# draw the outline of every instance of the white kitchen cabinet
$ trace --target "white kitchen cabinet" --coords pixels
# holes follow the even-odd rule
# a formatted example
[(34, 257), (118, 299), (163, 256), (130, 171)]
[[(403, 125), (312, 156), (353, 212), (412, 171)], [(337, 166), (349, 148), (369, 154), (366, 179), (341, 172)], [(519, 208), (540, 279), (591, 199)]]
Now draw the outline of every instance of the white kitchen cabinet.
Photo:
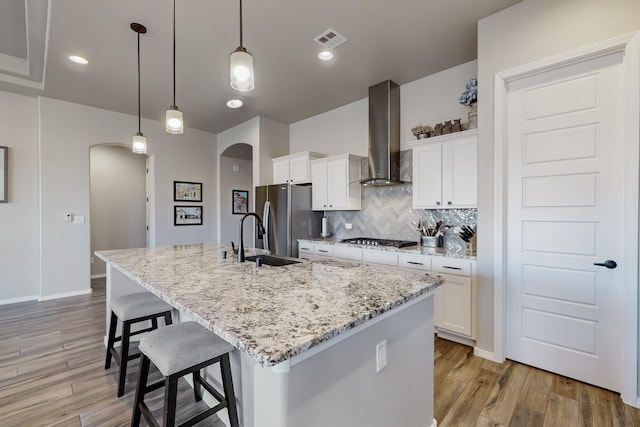
[(350, 154), (344, 154), (311, 161), (312, 203), (312, 209), (317, 211), (334, 210), (361, 210), (360, 167), (361, 157)]
[(398, 265), (400, 269), (407, 270), (418, 270), (427, 272), (431, 271), (432, 262), (430, 257), (424, 255), (404, 253), (398, 253)]
[(316, 243), (314, 246), (314, 250), (315, 260), (330, 259), (333, 257), (334, 251), (334, 246), (330, 244), (322, 244)]
[(299, 153), (293, 154), (272, 159), (273, 165), (273, 184), (282, 184), (286, 183), (293, 184), (301, 184), (311, 182), (310, 165), (310, 161), (324, 157), (323, 154), (306, 151)]
[(298, 249), (298, 258), (304, 259), (310, 261), (316, 261), (314, 252), (315, 246), (315, 245), (311, 243), (305, 242), (299, 242)]
[(361, 248), (344, 246), (334, 246), (333, 258), (337, 260), (351, 262), (361, 264), (363, 259), (363, 251)]
[(363, 250), (363, 264), (370, 266), (385, 266), (398, 267), (398, 254), (395, 252), (389, 252), (378, 250)]
[(435, 300), (435, 324), (438, 329), (466, 337), (475, 339), (475, 302), (475, 296), (472, 273), (472, 262), (468, 260), (444, 258), (434, 258), (432, 262), (432, 274), (437, 275), (445, 279), (445, 283), (438, 289)]
[(477, 129), (435, 137), (410, 143), (413, 147), (413, 207), (417, 209), (464, 208), (477, 208)]

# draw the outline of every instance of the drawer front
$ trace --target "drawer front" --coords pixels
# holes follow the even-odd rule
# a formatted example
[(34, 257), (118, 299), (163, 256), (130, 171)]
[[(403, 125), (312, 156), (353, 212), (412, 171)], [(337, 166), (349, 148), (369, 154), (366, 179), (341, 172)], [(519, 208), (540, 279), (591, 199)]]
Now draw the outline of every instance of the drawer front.
[(363, 250), (363, 262), (366, 264), (378, 265), (393, 266), (395, 267), (398, 266), (398, 257), (397, 253), (374, 250)]
[(421, 255), (401, 253), (398, 256), (398, 263), (400, 268), (414, 269), (418, 270), (427, 271), (431, 271), (431, 258), (427, 256)]
[(298, 248), (299, 252), (300, 253), (314, 254), (314, 244), (302, 242), (299, 242)]
[(471, 267), (472, 261), (468, 260), (451, 258), (441, 257), (434, 257), (432, 260), (432, 269), (434, 273), (439, 273), (459, 275), (471, 276)]
[(340, 246), (334, 246), (333, 256), (338, 259), (343, 259), (356, 262), (361, 263), (363, 258), (362, 255), (363, 250), (359, 248), (346, 247)]
[(320, 244), (316, 244), (315, 247), (315, 252), (314, 250), (315, 255), (324, 256), (328, 256), (332, 257), (334, 253), (334, 247), (331, 245)]

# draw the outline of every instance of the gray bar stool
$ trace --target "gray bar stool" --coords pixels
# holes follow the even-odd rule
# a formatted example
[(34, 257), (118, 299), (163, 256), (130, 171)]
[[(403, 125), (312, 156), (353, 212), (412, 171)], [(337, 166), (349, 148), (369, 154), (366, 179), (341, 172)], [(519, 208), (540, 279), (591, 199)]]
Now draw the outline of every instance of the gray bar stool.
[[(227, 407), (231, 427), (239, 426), (229, 359), (229, 354), (234, 347), (195, 322), (184, 322), (154, 331), (140, 341), (141, 359), (131, 426), (139, 426), (142, 414), (150, 425), (158, 425), (151, 412), (144, 401), (145, 394), (165, 385), (164, 408), (164, 427), (173, 427), (175, 424), (178, 378), (193, 373), (194, 393), (196, 402), (202, 400), (201, 385), (220, 403), (182, 423), (181, 426), (191, 426)], [(200, 370), (219, 361), (220, 365), (224, 397), (200, 375)], [(151, 361), (164, 376), (164, 381), (146, 385)]]
[[(129, 354), (130, 338), (136, 335), (158, 329), (158, 319), (163, 317), (166, 325), (170, 325), (172, 321), (171, 315), (172, 307), (150, 292), (141, 292), (126, 295), (116, 298), (111, 302), (111, 316), (105, 363), (105, 369), (110, 369), (112, 356), (120, 367), (117, 396), (121, 397), (124, 393), (126, 377), (126, 372), (128, 361), (138, 358), (141, 353)], [(151, 327), (136, 331), (131, 333), (131, 326), (137, 323), (151, 320)], [(116, 337), (116, 332), (118, 320), (122, 321), (122, 333), (120, 337)], [(114, 346), (117, 341), (121, 341), (121, 348), (119, 354)]]

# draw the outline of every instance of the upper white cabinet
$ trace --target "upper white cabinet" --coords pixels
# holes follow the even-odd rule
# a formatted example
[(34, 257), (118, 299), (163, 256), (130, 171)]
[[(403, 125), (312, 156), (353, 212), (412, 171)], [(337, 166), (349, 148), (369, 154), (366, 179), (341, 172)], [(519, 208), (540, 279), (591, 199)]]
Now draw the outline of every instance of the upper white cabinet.
[(299, 153), (293, 154), (272, 159), (273, 165), (273, 184), (284, 184), (282, 183), (296, 184), (311, 183), (310, 165), (309, 161), (325, 157), (325, 155), (312, 152), (307, 151)]
[(361, 209), (360, 166), (361, 157), (350, 154), (344, 154), (311, 161), (312, 202), (312, 210), (357, 210)]
[(477, 129), (444, 135), (410, 143), (413, 147), (413, 208), (475, 208), (477, 204)]

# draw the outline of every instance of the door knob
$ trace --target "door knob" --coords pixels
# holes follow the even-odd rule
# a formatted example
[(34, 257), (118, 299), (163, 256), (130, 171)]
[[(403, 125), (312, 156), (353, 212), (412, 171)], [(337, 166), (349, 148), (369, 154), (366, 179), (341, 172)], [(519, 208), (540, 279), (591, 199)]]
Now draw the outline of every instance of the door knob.
[(594, 263), (593, 265), (597, 266), (601, 266), (605, 267), (609, 269), (614, 269), (617, 267), (617, 263), (615, 261), (611, 260), (606, 260), (605, 262), (601, 263)]

